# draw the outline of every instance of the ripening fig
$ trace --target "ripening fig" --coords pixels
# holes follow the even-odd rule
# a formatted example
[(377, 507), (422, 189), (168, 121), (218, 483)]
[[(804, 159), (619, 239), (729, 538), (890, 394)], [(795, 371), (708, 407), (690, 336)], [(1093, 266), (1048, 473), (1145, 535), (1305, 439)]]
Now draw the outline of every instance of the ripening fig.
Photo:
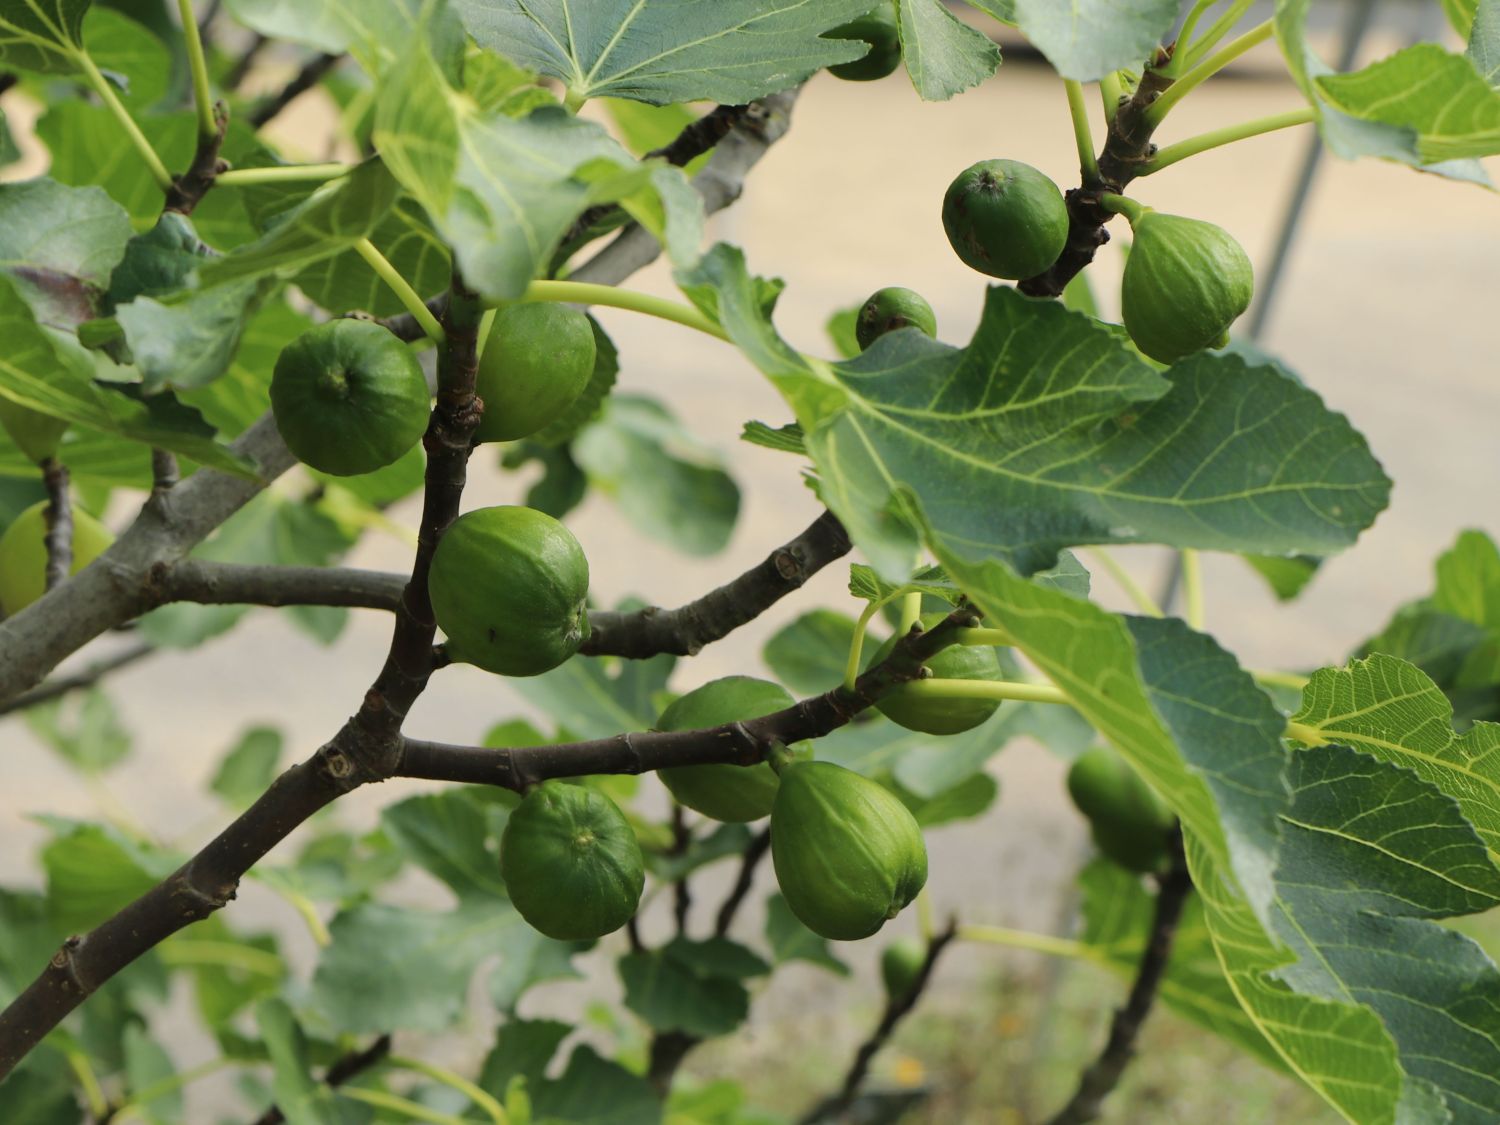
[(1014, 160), (996, 159), (975, 163), (954, 179), (945, 193), (942, 209), (943, 226), (954, 251), (971, 268), (992, 277), (1015, 280), (1029, 278), (1049, 268), (1060, 257), (1067, 240), (1069, 218), (1064, 197), (1056, 184), (1036, 168)]
[[(661, 769), (657, 774), (679, 803), (717, 821), (744, 823), (770, 815), (778, 786), (777, 775), (767, 762), (752, 765), (708, 764)], [(673, 701), (662, 713), (656, 726), (662, 732), (703, 729), (758, 718), (795, 705), (795, 700), (784, 688), (772, 682), (744, 676), (729, 676), (706, 684)]]
[[(883, 696), (876, 705), (883, 715), (909, 730), (939, 735), (950, 735), (969, 730), (988, 720), (1001, 705), (1001, 700), (982, 698), (940, 698), (909, 690), (909, 685), (903, 685)], [(998, 680), (1004, 677), (995, 649), (987, 646), (968, 646), (955, 644), (941, 651), (924, 664), (935, 679), (956, 680)], [(877, 651), (870, 664), (879, 663), (890, 654), (898, 638), (893, 635)], [(935, 613), (922, 616), (923, 628), (930, 628), (944, 620), (945, 614)]]
[[(45, 542), (47, 501), (41, 501), (22, 511), (0, 537), (0, 609), (6, 616), (13, 615), (42, 597), (46, 590), (47, 549)], [(113, 535), (93, 517), (75, 507), (72, 511), (72, 560), (70, 574), (75, 574), (103, 553), (113, 543)]]
[(497, 312), (481, 356), (476, 377), (476, 391), (485, 406), (474, 440), (482, 442), (512, 441), (527, 437), (547, 427), (565, 413), (587, 388), (595, 367), (596, 339), (586, 314), (560, 303), (540, 302), (505, 306)]
[(878, 337), (901, 328), (913, 327), (930, 337), (936, 336), (936, 319), (930, 304), (919, 294), (910, 289), (899, 287), (885, 287), (872, 294), (861, 307), (857, 315), (855, 326), (856, 339), (861, 349), (867, 349)]
[(1176, 819), (1171, 810), (1120, 754), (1106, 747), (1098, 745), (1076, 758), (1067, 776), (1067, 788), (1076, 807), (1088, 819), (1095, 844), (1108, 859), (1132, 871), (1147, 873), (1159, 870), (1167, 858), (1168, 837)]
[(896, 14), (889, 0), (884, 0), (872, 11), (825, 33), (823, 38), (862, 41), (869, 45), (869, 53), (854, 61), (829, 67), (829, 72), (836, 77), (848, 81), (871, 81), (886, 77), (895, 71), (900, 64), (902, 55)]
[(1142, 209), (1131, 219), (1134, 239), (1122, 279), (1122, 315), (1127, 332), (1143, 354), (1168, 365), (1199, 351), (1227, 344), (1229, 326), (1248, 308), (1253, 294), (1253, 270), (1248, 256), (1231, 234), (1213, 223)]

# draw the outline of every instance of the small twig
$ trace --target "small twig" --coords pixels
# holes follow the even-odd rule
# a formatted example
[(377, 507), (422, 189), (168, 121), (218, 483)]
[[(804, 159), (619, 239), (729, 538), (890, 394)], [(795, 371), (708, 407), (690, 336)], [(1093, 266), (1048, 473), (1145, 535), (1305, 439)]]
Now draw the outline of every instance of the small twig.
[(194, 156), (188, 170), (175, 178), (166, 194), (166, 201), (163, 210), (190, 215), (207, 192), (211, 189), (218, 174), (229, 167), (219, 154), (225, 137), (228, 121), (228, 112), (223, 102), (218, 102), (212, 107), (216, 132), (199, 136)]
[(252, 69), (259, 55), (269, 42), (266, 36), (256, 33), (247, 48), (229, 70), (224, 80), (225, 89), (238, 90)]
[[(331, 1064), (323, 1079), (324, 1084), (332, 1088), (340, 1086), (383, 1061), (390, 1052), (392, 1041), (390, 1034), (383, 1034), (365, 1049), (344, 1055)], [(285, 1118), (278, 1107), (272, 1105), (253, 1125), (283, 1125)]]
[(602, 611), (590, 614), (590, 634), (582, 649), (586, 654), (646, 658), (662, 653), (691, 655), (759, 616), (786, 595), (800, 588), (812, 575), (852, 550), (849, 536), (837, 517), (826, 511), (802, 533), (774, 551), (756, 567), (690, 603), (671, 611), (652, 607), (630, 613)]
[[(673, 843), (670, 853), (674, 858), (686, 854), (692, 844), (692, 834), (685, 817), (682, 806), (674, 801), (672, 805), (671, 824)], [(686, 933), (688, 916), (691, 908), (692, 898), (688, 875), (684, 874), (674, 885), (674, 917), (677, 935), (681, 936)]]
[(50, 590), (67, 579), (71, 570), (73, 554), (72, 549), (73, 525), (69, 487), (70, 476), (66, 467), (53, 456), (41, 462), (44, 486), (48, 496), (48, 504), (44, 514), (46, 527), (45, 542), (47, 557), (45, 576), (45, 589)]
[(659, 1097), (665, 1099), (669, 1092), (676, 1072), (688, 1053), (702, 1041), (698, 1036), (679, 1031), (657, 1032), (652, 1038), (647, 1078)]
[(717, 937), (726, 936), (740, 907), (752, 886), (756, 869), (770, 848), (770, 830), (768, 826), (753, 836), (743, 852), (739, 871), (734, 885), (722, 904), (717, 915), (714, 932)]
[(1180, 829), (1173, 834), (1171, 865), (1159, 878), (1151, 931), (1125, 1005), (1116, 1011), (1105, 1046), (1098, 1057), (1083, 1073), (1077, 1090), (1066, 1106), (1050, 1120), (1049, 1125), (1080, 1125), (1097, 1120), (1104, 1100), (1116, 1086), (1135, 1053), (1135, 1042), (1152, 1007), (1161, 981), (1168, 967), (1175, 933), (1183, 908), (1192, 887), (1183, 851)]
[(157, 448), (152, 448), (152, 474), (153, 478), (152, 495), (161, 498), (180, 482), (180, 470), (176, 456), (172, 452)]
[(342, 60), (342, 54), (322, 53), (307, 62), (283, 88), (254, 107), (247, 116), (248, 121), (257, 131), (280, 114), (291, 102), (314, 86)]
[(645, 946), (640, 933), (638, 920), (637, 916), (632, 916), (628, 921), (625, 928), (628, 942), (632, 953), (645, 953)]
[(816, 1105), (800, 1120), (799, 1125), (813, 1125), (819, 1121), (835, 1119), (850, 1107), (867, 1075), (873, 1058), (886, 1043), (897, 1025), (917, 1004), (928, 986), (937, 959), (958, 934), (956, 920), (951, 920), (946, 928), (934, 936), (928, 945), (924, 961), (911, 985), (903, 995), (888, 997), (882, 1017), (876, 1028), (858, 1049), (839, 1092)]
[(111, 673), (136, 662), (159, 650), (156, 646), (148, 644), (135, 644), (74, 674), (56, 677), (29, 692), (24, 693), (0, 705), (0, 716), (23, 710), (60, 697), (73, 691), (93, 686)]
[(332, 567), (262, 565), (229, 563), (189, 558), (170, 566), (160, 566), (147, 577), (155, 603), (188, 602), (199, 604), (235, 604), (268, 606), (317, 605), (397, 611), (408, 580), (400, 574)]

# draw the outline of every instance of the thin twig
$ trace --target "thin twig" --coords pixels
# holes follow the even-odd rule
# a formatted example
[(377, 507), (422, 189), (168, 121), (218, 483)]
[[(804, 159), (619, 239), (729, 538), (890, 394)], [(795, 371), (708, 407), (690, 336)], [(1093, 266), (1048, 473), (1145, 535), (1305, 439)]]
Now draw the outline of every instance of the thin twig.
[[(685, 935), (692, 902), (692, 897), (688, 874), (684, 873), (674, 884), (674, 918), (676, 931), (679, 936)], [(673, 842), (670, 854), (676, 858), (687, 853), (692, 843), (692, 834), (686, 820), (682, 806), (674, 801), (672, 805), (671, 822)]]
[[(340, 1086), (382, 1062), (389, 1054), (392, 1044), (390, 1034), (383, 1034), (365, 1049), (344, 1055), (331, 1064), (323, 1078), (323, 1083), (332, 1088)], [(278, 1106), (271, 1106), (253, 1125), (282, 1125), (286, 1120)]]
[(134, 663), (160, 650), (152, 644), (137, 643), (74, 674), (52, 678), (36, 688), (0, 705), (0, 716), (23, 710), (60, 697), (73, 691), (93, 686), (111, 673)]
[(172, 452), (157, 448), (152, 448), (152, 472), (153, 480), (152, 493), (159, 497), (173, 488), (180, 482), (180, 470), (176, 456)]
[(47, 506), (44, 511), (46, 552), (45, 589), (50, 591), (68, 578), (72, 567), (73, 522), (69, 487), (70, 476), (66, 467), (54, 457), (48, 457), (41, 464), (44, 485), (48, 498)]
[(278, 91), (255, 106), (246, 117), (251, 126), (258, 130), (275, 118), (295, 99), (313, 87), (342, 60), (343, 54), (322, 53), (305, 63), (289, 82)]
[(929, 984), (937, 959), (958, 933), (955, 919), (929, 942), (923, 963), (911, 985), (902, 996), (889, 996), (881, 1019), (876, 1028), (858, 1049), (839, 1091), (812, 1108), (800, 1121), (799, 1125), (813, 1125), (819, 1121), (835, 1119), (850, 1107), (867, 1075), (873, 1058), (888, 1041), (897, 1025), (917, 1004)]
[(850, 537), (836, 516), (826, 511), (798, 536), (771, 553), (764, 561), (732, 581), (675, 610), (652, 607), (629, 613), (603, 611), (590, 614), (590, 635), (581, 650), (588, 654), (646, 658), (661, 653), (692, 655), (760, 615), (785, 596), (800, 588), (812, 575), (851, 551)]
[(1168, 967), (1175, 933), (1185, 903), (1192, 887), (1183, 852), (1181, 829), (1173, 834), (1171, 865), (1159, 878), (1151, 930), (1125, 1005), (1116, 1011), (1105, 1046), (1098, 1057), (1083, 1073), (1077, 1090), (1066, 1106), (1050, 1120), (1049, 1125), (1083, 1125), (1099, 1118), (1103, 1101), (1116, 1086), (1135, 1053), (1135, 1042), (1152, 1007), (1161, 981)]
[(241, 87), (258, 59), (259, 55), (269, 42), (268, 37), (257, 32), (246, 49), (231, 67), (224, 80), (225, 89), (237, 91)]
[(714, 932), (717, 937), (726, 936), (740, 907), (752, 886), (756, 869), (770, 849), (770, 830), (768, 826), (753, 836), (742, 854), (740, 868), (734, 885), (722, 904), (717, 915)]

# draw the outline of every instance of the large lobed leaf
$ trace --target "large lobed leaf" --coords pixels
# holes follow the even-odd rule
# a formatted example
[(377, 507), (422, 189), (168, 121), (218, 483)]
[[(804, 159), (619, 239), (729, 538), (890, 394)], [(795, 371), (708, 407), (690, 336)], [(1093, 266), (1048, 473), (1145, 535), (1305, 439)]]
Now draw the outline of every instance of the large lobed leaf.
[(1180, 12), (1179, 0), (1012, 0), (1012, 16), (1023, 32), (1063, 77), (1091, 82), (1117, 70), (1139, 70), (1151, 57), (1155, 47), (1169, 36)]
[(83, 22), (92, 0), (16, 0), (0, 7), (0, 66), (51, 73), (76, 73), (80, 68)]
[(958, 21), (941, 0), (896, 0), (903, 61), (917, 93), (925, 100), (945, 100), (983, 81), (994, 73), (1000, 63), (1000, 51), (988, 37)]

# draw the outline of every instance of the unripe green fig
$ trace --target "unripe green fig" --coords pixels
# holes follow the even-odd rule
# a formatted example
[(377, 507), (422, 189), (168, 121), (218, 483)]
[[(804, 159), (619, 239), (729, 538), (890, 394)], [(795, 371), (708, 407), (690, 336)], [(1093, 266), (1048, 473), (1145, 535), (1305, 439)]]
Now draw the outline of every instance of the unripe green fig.
[(420, 366), (407, 345), (381, 326), (365, 320), (335, 319), (304, 332), (285, 347), (276, 360), (270, 391), (273, 413), (281, 435), (298, 459), (315, 469), (336, 476), (362, 475), (395, 462), (421, 439), (428, 425), (430, 396)]
[[(988, 720), (1000, 706), (1001, 700), (980, 698), (938, 698), (911, 691), (909, 685), (903, 685), (881, 698), (875, 706), (887, 717), (909, 730), (938, 735), (950, 735), (969, 730)], [(941, 651), (924, 665), (936, 679), (993, 681), (1004, 678), (995, 649), (987, 646), (967, 646), (955, 644)], [(893, 635), (880, 647), (871, 661), (872, 666), (888, 657), (899, 637)], [(946, 613), (924, 614), (921, 620), (924, 628), (931, 628), (944, 620)]]
[(836, 940), (855, 940), (872, 935), (914, 899), (927, 879), (927, 854), (918, 824), (902, 802), (879, 784), (836, 764), (814, 761), (796, 761), (783, 766), (771, 817), (772, 859), (778, 882), (792, 913), (817, 935)]
[(824, 33), (824, 39), (859, 40), (869, 44), (869, 52), (858, 60), (829, 67), (829, 72), (838, 78), (850, 81), (871, 81), (886, 77), (895, 71), (901, 61), (901, 48), (896, 14), (888, 0), (884, 0), (874, 10), (849, 22)]
[[(778, 776), (767, 762), (745, 767), (728, 764), (708, 764), (663, 769), (657, 773), (678, 802), (706, 816), (719, 821), (745, 823), (770, 815), (778, 786)], [(757, 718), (794, 705), (796, 700), (782, 687), (772, 682), (744, 676), (731, 676), (710, 682), (680, 697), (663, 711), (656, 726), (662, 732), (701, 729)]]
[(855, 326), (856, 339), (861, 349), (867, 349), (878, 337), (901, 328), (914, 327), (930, 337), (936, 336), (936, 321), (934, 312), (926, 300), (913, 290), (900, 287), (886, 287), (871, 295), (859, 310)]
[[(0, 537), (0, 608), (6, 616), (13, 615), (41, 598), (46, 591), (47, 550), (45, 541), (47, 501), (41, 501), (22, 511)], [(75, 574), (97, 558), (114, 541), (110, 531), (88, 514), (75, 507), (72, 511), (72, 559), (70, 574)]]
[(27, 458), (38, 464), (55, 454), (69, 423), (65, 420), (38, 412), (0, 397), (0, 425)]
[(1018, 161), (994, 158), (974, 164), (954, 179), (945, 193), (942, 210), (943, 226), (955, 254), (970, 267), (989, 276), (1014, 280), (1029, 278), (1049, 268), (1060, 257), (1067, 240), (1069, 218), (1065, 200), (1057, 185), (1038, 169)]
[(1126, 869), (1146, 874), (1160, 869), (1167, 858), (1169, 834), (1176, 820), (1171, 810), (1120, 754), (1100, 745), (1079, 756), (1068, 771), (1067, 788), (1076, 807), (1089, 820), (1094, 841), (1103, 855)]
[(597, 343), (588, 316), (576, 309), (550, 301), (504, 306), (496, 315), (480, 358), (475, 390), (485, 405), (475, 439), (482, 442), (512, 441), (535, 434), (559, 418), (587, 388), (594, 370)]
[(620, 928), (636, 913), (644, 885), (644, 861), (634, 832), (620, 809), (603, 794), (583, 786), (553, 780), (532, 788), (509, 818), (501, 840), (500, 865), (512, 903), (527, 922), (544, 935), (559, 940), (592, 940)]
[(428, 586), (436, 622), (448, 636), (451, 656), (503, 676), (536, 676), (557, 666), (574, 654), (588, 634), (586, 603), (589, 580), (588, 562), (577, 540), (558, 520), (528, 507), (500, 506), (474, 510), (457, 519), (442, 537), (431, 563)]
[(927, 948), (925, 943), (915, 937), (902, 937), (886, 947), (881, 956), (880, 969), (887, 996), (892, 1000), (900, 1000), (912, 989), (926, 962)]
[(1227, 344), (1229, 327), (1248, 307), (1254, 292), (1253, 268), (1244, 250), (1226, 230), (1208, 222), (1146, 210), (1132, 221), (1133, 241), (1122, 279), (1122, 311), (1124, 324), (1132, 340), (1146, 356), (1168, 365), (1202, 350)]

